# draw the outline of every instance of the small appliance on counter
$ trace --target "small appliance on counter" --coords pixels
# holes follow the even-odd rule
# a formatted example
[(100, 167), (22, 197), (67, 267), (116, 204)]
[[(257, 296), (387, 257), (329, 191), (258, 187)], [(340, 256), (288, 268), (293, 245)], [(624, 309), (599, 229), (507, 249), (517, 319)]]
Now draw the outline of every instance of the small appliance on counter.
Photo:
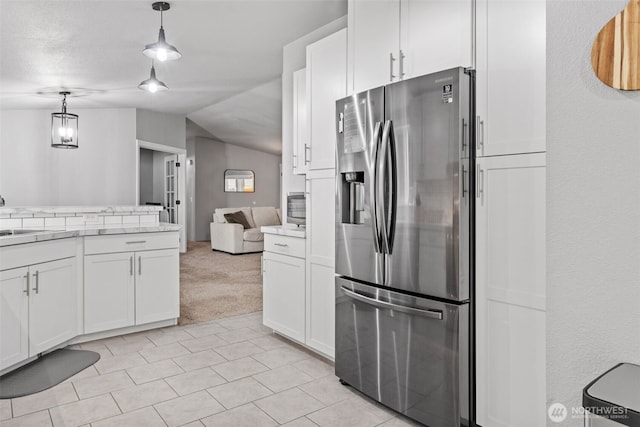
[(290, 192), (287, 196), (287, 222), (289, 223), (298, 225), (298, 226), (306, 224), (306, 198), (304, 192)]

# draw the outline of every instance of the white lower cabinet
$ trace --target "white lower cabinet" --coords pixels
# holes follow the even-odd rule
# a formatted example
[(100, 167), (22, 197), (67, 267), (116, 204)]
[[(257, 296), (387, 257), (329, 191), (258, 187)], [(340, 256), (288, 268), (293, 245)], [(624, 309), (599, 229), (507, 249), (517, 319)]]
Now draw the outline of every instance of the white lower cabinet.
[(77, 305), (76, 258), (68, 258), (32, 266), (28, 269), (31, 275), (30, 281), (29, 302), (29, 356), (34, 356), (76, 336), (77, 332)]
[(545, 215), (546, 205), (545, 153), (477, 158), (476, 249), (476, 289), (477, 423), (485, 427), (533, 427), (546, 425), (546, 373), (545, 344), (546, 300), (545, 286), (546, 258), (545, 247), (546, 225)]
[(0, 370), (26, 359), (29, 353), (28, 342), (29, 298), (27, 294), (27, 278), (29, 274), (28, 266), (0, 272)]
[(6, 270), (0, 272), (0, 370), (4, 369), (56, 346), (74, 337), (77, 332), (77, 274), (75, 257)]
[[(326, 258), (310, 262), (308, 247), (308, 236), (312, 227), (307, 226), (307, 240), (299, 237), (265, 234), (265, 251), (263, 255), (263, 324), (275, 331), (304, 345), (327, 357), (334, 358), (334, 314), (335, 310), (334, 287), (334, 266), (326, 266)], [(325, 231), (325, 238), (329, 237)]]
[[(92, 333), (176, 318), (179, 317), (179, 258), (177, 233), (160, 233), (141, 236), (110, 236), (85, 238), (84, 275), (84, 334)], [(117, 252), (128, 247), (136, 251)]]
[(307, 283), (307, 291), (308, 295), (306, 311), (307, 325), (306, 336), (306, 344), (331, 358), (335, 358), (335, 271), (334, 267), (330, 267), (311, 262), (309, 264), (309, 279)]
[(85, 314), (84, 319), (84, 333), (91, 333), (134, 325), (135, 319), (135, 302), (134, 253), (107, 254), (89, 255), (84, 257), (84, 272), (85, 276), (84, 297)]
[[(264, 251), (263, 257), (263, 324), (303, 344), (305, 340), (305, 259), (301, 258)], [(264, 238), (269, 239), (270, 235)]]
[(142, 324), (179, 317), (179, 252), (173, 249), (136, 252), (136, 305), (136, 324)]

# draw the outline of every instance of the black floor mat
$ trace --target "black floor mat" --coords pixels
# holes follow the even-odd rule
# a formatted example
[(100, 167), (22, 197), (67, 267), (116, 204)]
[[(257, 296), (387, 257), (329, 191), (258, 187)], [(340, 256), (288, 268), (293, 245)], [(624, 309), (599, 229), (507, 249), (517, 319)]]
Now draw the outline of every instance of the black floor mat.
[(54, 386), (92, 365), (100, 359), (100, 355), (96, 352), (83, 350), (60, 349), (47, 354), (32, 362), (0, 377), (0, 399), (9, 399), (33, 394), (45, 390)]

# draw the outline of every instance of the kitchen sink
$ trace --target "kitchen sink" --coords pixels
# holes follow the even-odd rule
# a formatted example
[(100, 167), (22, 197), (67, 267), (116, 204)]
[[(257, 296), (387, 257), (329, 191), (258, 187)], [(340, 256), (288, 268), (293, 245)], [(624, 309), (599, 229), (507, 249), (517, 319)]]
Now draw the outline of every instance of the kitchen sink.
[(3, 229), (5, 230), (0, 230), (0, 237), (7, 236), (11, 236), (29, 234), (38, 233), (43, 232), (48, 230), (38, 229)]

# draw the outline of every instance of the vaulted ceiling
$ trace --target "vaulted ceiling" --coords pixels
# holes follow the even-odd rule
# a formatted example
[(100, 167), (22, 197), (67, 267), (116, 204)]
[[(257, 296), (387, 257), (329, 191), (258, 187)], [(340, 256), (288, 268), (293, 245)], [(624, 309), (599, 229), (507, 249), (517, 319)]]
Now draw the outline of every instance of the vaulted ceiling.
[[(164, 14), (164, 26), (168, 42), (178, 48), (183, 55), (181, 60), (156, 64), (157, 77), (166, 83), (170, 90), (162, 93), (150, 94), (136, 88), (139, 82), (149, 77), (151, 61), (142, 54), (143, 45), (157, 41), (161, 14), (151, 9), (152, 1), (132, 0), (113, 1), (85, 0), (0, 0), (0, 109), (42, 108), (53, 109), (60, 106), (58, 91), (64, 87), (85, 96), (70, 99), (69, 108), (115, 108), (130, 107), (186, 115), (204, 109), (211, 114), (224, 115), (227, 107), (210, 107), (225, 101), (238, 115), (233, 121), (238, 127), (243, 119), (274, 121), (273, 113), (260, 114), (255, 108), (271, 108), (281, 100), (273, 98), (282, 68), (282, 46), (347, 13), (345, 0), (175, 0)], [(252, 96), (236, 97), (249, 90), (263, 101), (255, 103)]]

